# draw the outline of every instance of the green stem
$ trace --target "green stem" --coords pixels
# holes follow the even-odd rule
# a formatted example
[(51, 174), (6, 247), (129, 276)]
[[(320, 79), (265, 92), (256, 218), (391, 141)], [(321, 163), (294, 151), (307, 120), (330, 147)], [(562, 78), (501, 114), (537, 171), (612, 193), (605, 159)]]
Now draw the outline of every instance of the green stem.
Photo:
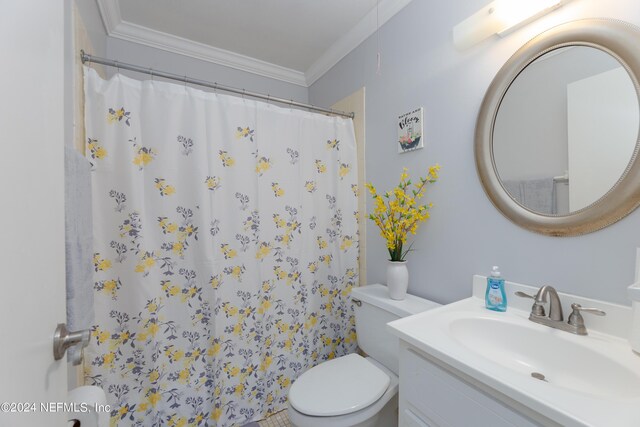
[(414, 243), (416, 242), (412, 242), (409, 247), (404, 253), (405, 254), (402, 254), (401, 258), (404, 259), (409, 252), (413, 250), (412, 248)]
[(392, 252), (390, 249), (391, 261), (402, 261), (402, 242), (399, 238), (397, 241), (396, 239), (396, 244), (394, 249)]

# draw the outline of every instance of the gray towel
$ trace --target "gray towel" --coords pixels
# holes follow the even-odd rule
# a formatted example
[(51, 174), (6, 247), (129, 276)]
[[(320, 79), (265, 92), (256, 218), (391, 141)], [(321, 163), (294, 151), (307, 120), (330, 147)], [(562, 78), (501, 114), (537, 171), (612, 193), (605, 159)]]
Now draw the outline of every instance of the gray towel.
[(531, 210), (538, 213), (550, 215), (554, 213), (554, 195), (554, 183), (553, 178), (545, 178), (541, 179), (526, 180), (522, 182), (522, 186), (523, 204)]
[(91, 328), (94, 320), (92, 266), (92, 254), (93, 250), (92, 233), (91, 186), (90, 163), (72, 147), (65, 146), (65, 237), (66, 271), (67, 321), (67, 328), (72, 331), (77, 331)]
[(555, 187), (553, 178), (540, 178), (542, 179), (519, 180), (508, 180), (503, 182), (503, 186), (515, 201), (532, 211), (537, 213), (549, 215), (557, 213)]

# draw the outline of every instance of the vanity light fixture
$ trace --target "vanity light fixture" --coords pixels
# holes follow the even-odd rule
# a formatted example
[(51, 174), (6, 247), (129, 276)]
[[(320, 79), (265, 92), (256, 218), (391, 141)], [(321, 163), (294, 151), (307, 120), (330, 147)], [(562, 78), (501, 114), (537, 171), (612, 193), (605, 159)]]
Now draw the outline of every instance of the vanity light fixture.
[(495, 34), (502, 37), (554, 10), (569, 2), (571, 0), (495, 0), (453, 28), (453, 37), (455, 46), (460, 50), (466, 49)]

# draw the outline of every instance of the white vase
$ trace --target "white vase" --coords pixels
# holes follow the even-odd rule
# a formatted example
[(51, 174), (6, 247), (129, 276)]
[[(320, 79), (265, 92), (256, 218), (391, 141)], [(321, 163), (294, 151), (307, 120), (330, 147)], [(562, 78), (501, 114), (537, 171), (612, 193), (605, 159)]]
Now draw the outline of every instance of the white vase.
[(387, 267), (387, 285), (390, 298), (396, 300), (402, 300), (405, 298), (408, 286), (408, 271), (406, 261), (389, 261)]

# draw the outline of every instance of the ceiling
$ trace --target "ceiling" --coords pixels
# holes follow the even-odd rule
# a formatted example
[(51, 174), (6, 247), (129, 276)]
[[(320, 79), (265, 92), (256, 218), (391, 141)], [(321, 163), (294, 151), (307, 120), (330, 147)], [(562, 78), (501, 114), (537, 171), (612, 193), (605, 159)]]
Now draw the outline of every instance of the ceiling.
[(303, 86), (309, 86), (382, 25), (412, 0), (153, 0), (98, 0), (102, 18), (109, 36), (136, 42)]

